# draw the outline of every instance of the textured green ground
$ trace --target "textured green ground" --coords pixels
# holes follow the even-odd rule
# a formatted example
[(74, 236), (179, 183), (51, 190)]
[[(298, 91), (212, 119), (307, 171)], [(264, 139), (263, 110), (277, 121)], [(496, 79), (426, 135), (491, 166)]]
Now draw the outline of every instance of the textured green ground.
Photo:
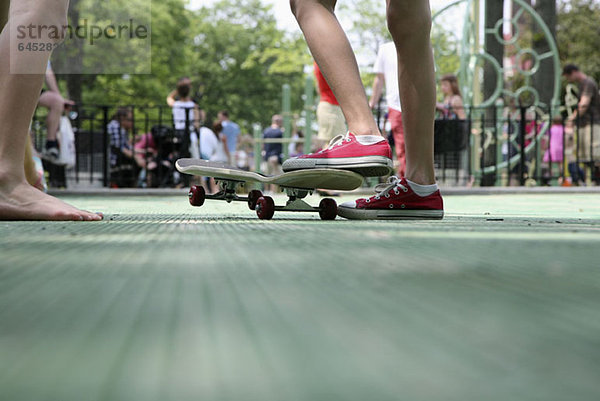
[(447, 217), (443, 221), (365, 222), (322, 222), (313, 214), (276, 214), (273, 221), (261, 222), (242, 204), (209, 203), (194, 210), (183, 197), (67, 197), (78, 206), (107, 213), (105, 221), (98, 223), (0, 222), (0, 400), (508, 400), (599, 400), (600, 392), (600, 200), (597, 194), (567, 195), (446, 196)]

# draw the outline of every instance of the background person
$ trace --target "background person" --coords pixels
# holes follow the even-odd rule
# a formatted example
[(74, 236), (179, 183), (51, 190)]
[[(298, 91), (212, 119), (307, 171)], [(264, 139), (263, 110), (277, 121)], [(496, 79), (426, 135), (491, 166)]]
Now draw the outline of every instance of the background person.
[[(222, 131), (223, 127), (219, 120), (215, 120), (212, 126), (212, 130), (206, 127), (203, 127), (200, 138), (202, 144), (201, 148), (203, 153), (203, 158), (213, 162), (229, 164), (231, 158), (227, 144), (227, 138)], [(214, 177), (210, 177), (208, 181), (208, 186), (210, 190), (210, 193), (216, 193), (219, 189), (215, 181)], [(202, 183), (206, 188), (206, 185), (203, 178)]]
[(444, 118), (449, 119), (455, 119), (464, 120), (466, 119), (466, 115), (457, 77), (453, 74), (446, 74), (440, 80), (440, 87), (444, 97), (442, 102), (436, 104), (437, 110), (441, 112)]
[[(178, 100), (168, 101), (172, 108), (173, 120), (176, 138), (183, 138), (180, 151), (180, 157), (185, 157), (200, 158), (199, 147), (198, 130), (201, 124), (201, 113), (199, 107), (191, 98), (191, 83), (189, 78), (183, 78), (178, 81), (176, 92)], [(170, 94), (168, 99), (172, 99)]]
[(317, 83), (320, 98), (317, 108), (316, 114), (318, 126), (318, 148), (320, 149), (336, 136), (347, 132), (347, 128), (342, 110), (336, 98), (316, 62), (314, 62), (314, 73)]
[(46, 89), (42, 93), (38, 101), (38, 106), (43, 107), (48, 109), (46, 120), (46, 125), (47, 133), (45, 146), (42, 152), (42, 157), (53, 163), (58, 161), (60, 157), (59, 142), (58, 144), (57, 135), (60, 123), (60, 119), (65, 109), (65, 105), (74, 105), (73, 101), (64, 99), (60, 92), (56, 78), (51, 66), (50, 60), (48, 62), (45, 75)]
[(229, 163), (231, 156), (229, 152), (228, 141), (227, 137), (223, 131), (223, 127), (221, 122), (217, 120), (213, 124), (212, 129), (214, 134), (217, 139), (217, 144), (214, 153), (210, 157), (210, 161), (225, 163)]
[[(281, 142), (279, 143), (264, 143), (264, 159), (266, 163), (266, 175), (278, 175), (283, 173), (281, 165), (282, 161), (283, 146)], [(283, 116), (276, 114), (272, 116), (272, 124), (263, 131), (263, 139), (283, 139)], [(268, 190), (275, 192), (277, 187), (276, 185), (269, 185)]]
[[(577, 83), (579, 91), (579, 100), (576, 109), (567, 120), (567, 125), (575, 127), (576, 141), (575, 149), (577, 161), (587, 164), (593, 172), (594, 165), (600, 163), (600, 96), (598, 85), (595, 80), (582, 72), (579, 67), (573, 64), (567, 64), (563, 70), (563, 75), (569, 83)], [(585, 183), (585, 172), (583, 177), (573, 177), (574, 182), (577, 179)], [(573, 166), (573, 172), (578, 173), (579, 167)]]
[(383, 90), (385, 84), (386, 101), (388, 108), (388, 119), (390, 122), (397, 160), (398, 160), (398, 172), (399, 176), (404, 176), (406, 167), (404, 129), (402, 121), (402, 111), (399, 91), (398, 76), (398, 66), (396, 49), (393, 42), (387, 42), (380, 46), (373, 68), (373, 71), (376, 75), (374, 80), (371, 99), (369, 101), (369, 105), (373, 110), (378, 106)]
[(134, 145), (134, 158), (137, 165), (140, 169), (138, 180), (138, 186), (143, 188), (148, 187), (154, 187), (156, 184), (156, 175), (158, 166), (157, 162), (158, 150), (151, 131), (140, 136), (136, 141)]
[(113, 116), (107, 127), (110, 143), (111, 186), (116, 187), (129, 187), (133, 185), (135, 177), (134, 158), (134, 151), (129, 134), (133, 127), (133, 112), (127, 107), (119, 107)]
[[(238, 124), (230, 120), (229, 113), (227, 110), (222, 110), (218, 112), (218, 119), (222, 127), (222, 133), (226, 136), (228, 153), (230, 154), (230, 157), (234, 157), (237, 147), (238, 138), (240, 134), (240, 128)], [(229, 163), (233, 164), (234, 160), (230, 159)]]
[(560, 167), (563, 161), (563, 144), (566, 142), (565, 131), (563, 124), (563, 117), (559, 114), (555, 114), (552, 119), (551, 125), (548, 132), (548, 136), (543, 138), (542, 144), (542, 148), (544, 151), (543, 162), (547, 164), (547, 179), (551, 178), (556, 166), (560, 171)]
[[(216, 154), (218, 149), (222, 149), (219, 144), (220, 140), (219, 136), (210, 128), (205, 126), (201, 126), (199, 132), (200, 147), (201, 153), (201, 158), (209, 161), (213, 160), (213, 155)], [(205, 177), (201, 177), (201, 184), (208, 193), (214, 193), (218, 191), (218, 188), (213, 178), (206, 179)], [(219, 159), (219, 155), (214, 158)]]

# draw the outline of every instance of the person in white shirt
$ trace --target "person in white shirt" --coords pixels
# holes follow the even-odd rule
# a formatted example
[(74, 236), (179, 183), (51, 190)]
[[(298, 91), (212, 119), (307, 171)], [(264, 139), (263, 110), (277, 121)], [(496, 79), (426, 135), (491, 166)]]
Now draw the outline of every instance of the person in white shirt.
[[(229, 163), (230, 159), (230, 154), (227, 145), (227, 138), (222, 132), (222, 125), (218, 120), (213, 125), (213, 129), (204, 126), (200, 127), (199, 133), (200, 149), (202, 159), (208, 160), (212, 162)], [(218, 187), (213, 177), (209, 181), (209, 192), (214, 193), (218, 191)], [(202, 185), (206, 186), (204, 177), (202, 180)]]
[(201, 123), (201, 112), (197, 105), (192, 99), (190, 95), (191, 89), (191, 81), (186, 77), (179, 80), (176, 91), (177, 98), (179, 99), (175, 100), (175, 94), (171, 93), (167, 99), (167, 103), (172, 107), (173, 119), (174, 127), (178, 136), (182, 137), (184, 146), (181, 156), (184, 157), (200, 158), (199, 147), (199, 141), (197, 133)]
[(209, 128), (205, 126), (201, 126), (199, 130), (200, 156), (203, 160), (211, 160), (211, 158), (216, 151), (219, 141), (217, 137), (213, 131)]
[(210, 161), (226, 163), (230, 163), (231, 156), (228, 145), (228, 139), (226, 135), (223, 131), (223, 127), (222, 122), (216, 121), (213, 125), (213, 130), (214, 134), (217, 139), (217, 145), (215, 151), (211, 156)]
[(379, 103), (385, 84), (385, 98), (388, 109), (388, 120), (390, 123), (395, 146), (395, 150), (398, 163), (398, 172), (399, 176), (404, 176), (406, 167), (404, 132), (402, 117), (402, 111), (399, 91), (398, 76), (398, 66), (396, 49), (394, 43), (391, 41), (380, 46), (374, 66), (372, 71), (376, 74), (373, 86), (372, 95), (369, 101), (369, 105), (372, 109), (376, 108)]

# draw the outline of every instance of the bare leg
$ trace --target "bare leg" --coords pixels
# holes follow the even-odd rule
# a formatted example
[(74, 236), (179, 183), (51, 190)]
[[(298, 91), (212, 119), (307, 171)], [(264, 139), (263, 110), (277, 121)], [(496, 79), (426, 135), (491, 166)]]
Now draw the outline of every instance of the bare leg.
[[(37, 182), (38, 178), (35, 164), (33, 159), (33, 155), (31, 141), (29, 134), (26, 138), (27, 140), (25, 148), (25, 155), (24, 166), (26, 178), (29, 183), (34, 187)], [(0, 5), (0, 31), (3, 29), (7, 22), (8, 18), (9, 5), (9, 1), (3, 1)]]
[(64, 100), (62, 96), (55, 92), (44, 92), (39, 99), (39, 105), (48, 108), (48, 113), (46, 118), (47, 136), (47, 140), (56, 140), (60, 122), (60, 119), (64, 110)]
[[(0, 99), (0, 219), (19, 220), (100, 220), (102, 216), (79, 210), (34, 188), (27, 183), (24, 172), (24, 156), (29, 126), (41, 89), (49, 53), (37, 52), (23, 53), (15, 52), (11, 54), (10, 35), (8, 29), (4, 29), (0, 35), (0, 87), (3, 95)], [(54, 25), (61, 26), (65, 24), (68, 0), (21, 0), (11, 2), (9, 24), (28, 26), (29, 24), (40, 25)], [(13, 61), (22, 62), (40, 74), (34, 75), (10, 74), (10, 60), (12, 56)]]
[(430, 40), (431, 14), (428, 0), (387, 0), (387, 13), (388, 27), (395, 43), (398, 54), (399, 82), (400, 95), (402, 100), (402, 115), (405, 131), (406, 167), (406, 178), (416, 183), (425, 185), (435, 183), (435, 177), (433, 159), (433, 130), (435, 107), (435, 81), (433, 57)]
[(289, 0), (292, 10), (303, 32), (309, 47), (322, 72), (341, 106), (347, 122), (349, 131), (357, 135), (381, 135), (372, 115), (361, 79), (355, 56), (348, 40), (334, 13), (336, 0)]

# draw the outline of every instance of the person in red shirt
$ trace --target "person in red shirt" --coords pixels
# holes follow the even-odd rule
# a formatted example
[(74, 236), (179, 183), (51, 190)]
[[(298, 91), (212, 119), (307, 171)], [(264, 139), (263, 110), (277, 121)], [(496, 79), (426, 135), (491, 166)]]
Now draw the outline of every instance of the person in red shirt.
[(336, 136), (341, 134), (345, 134), (347, 130), (345, 119), (341, 108), (330, 87), (322, 73), (316, 61), (314, 64), (314, 74), (316, 78), (320, 99), (317, 109), (317, 120), (319, 127), (318, 136), (319, 142), (319, 147), (322, 147)]

